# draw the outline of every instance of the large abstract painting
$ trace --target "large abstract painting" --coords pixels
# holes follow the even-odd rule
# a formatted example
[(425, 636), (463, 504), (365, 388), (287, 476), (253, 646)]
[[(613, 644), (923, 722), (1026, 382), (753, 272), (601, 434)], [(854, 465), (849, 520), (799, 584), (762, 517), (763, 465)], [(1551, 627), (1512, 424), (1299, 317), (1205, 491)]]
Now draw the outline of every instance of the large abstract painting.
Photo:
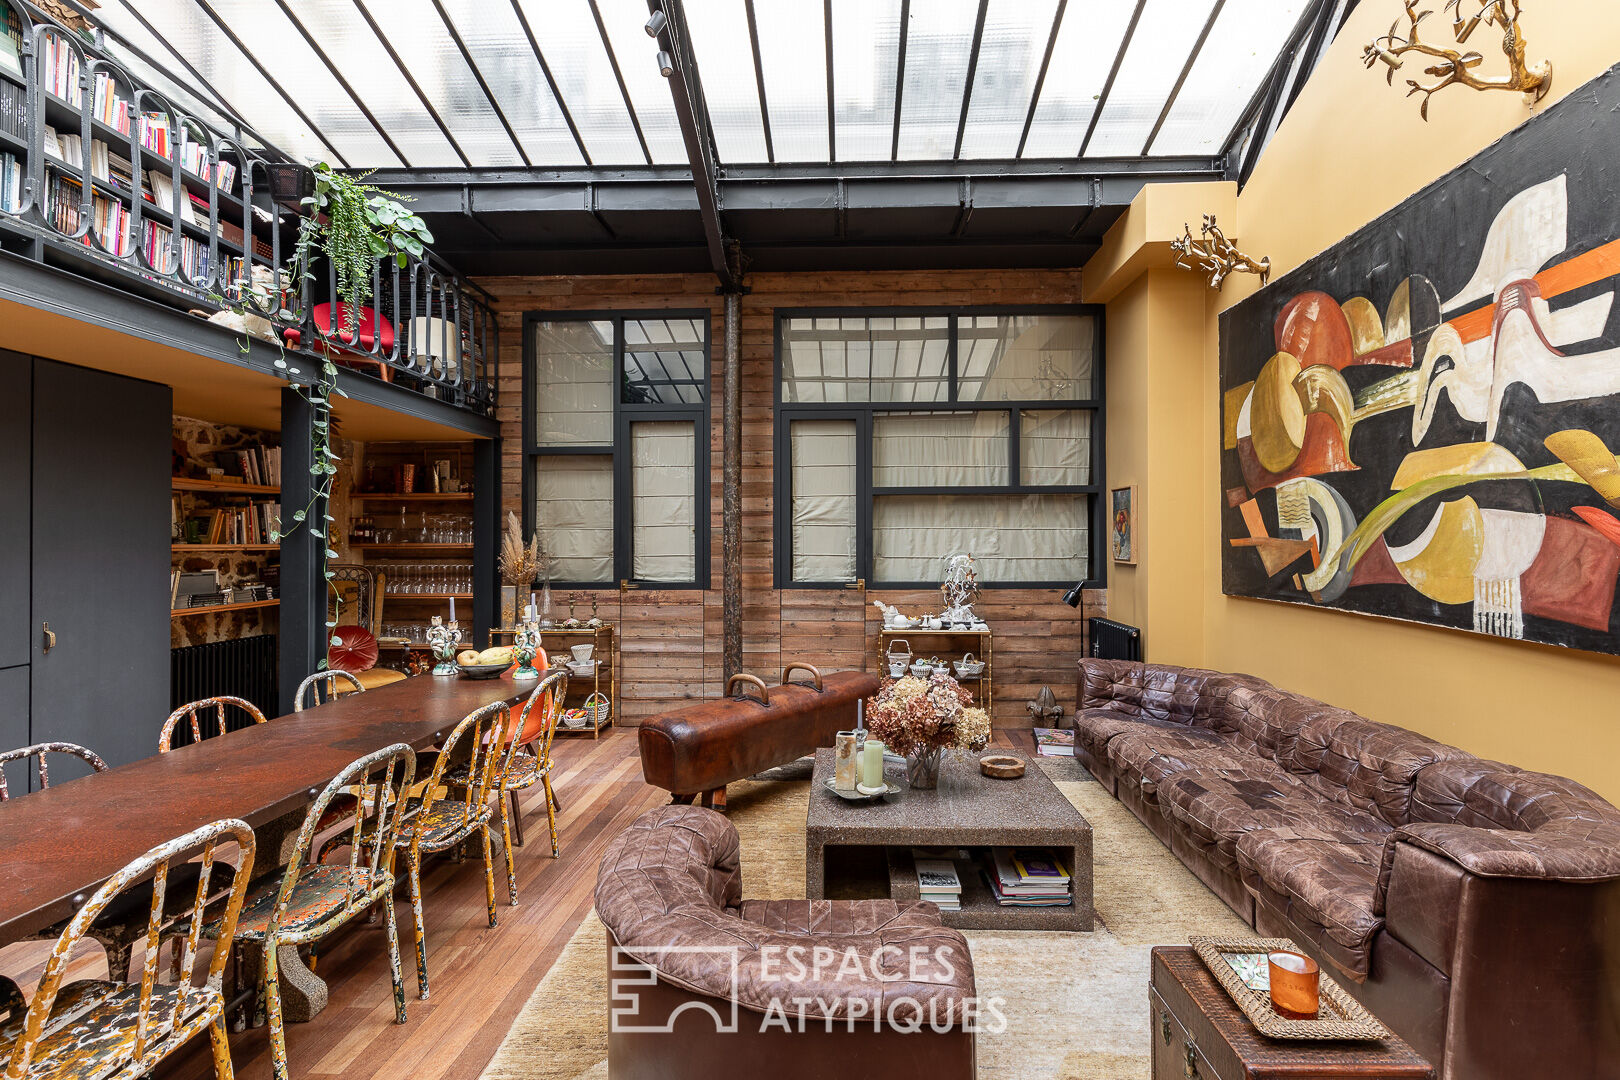
[[(1620, 554), (1620, 313), (1615, 302), (1620, 251), (1620, 68), (1588, 85), (1380, 219), (1222, 315), (1221, 325), (1223, 586), (1226, 593), (1397, 618), (1603, 652), (1620, 653), (1615, 604)], [(1395, 165), (1370, 152), (1365, 168)]]

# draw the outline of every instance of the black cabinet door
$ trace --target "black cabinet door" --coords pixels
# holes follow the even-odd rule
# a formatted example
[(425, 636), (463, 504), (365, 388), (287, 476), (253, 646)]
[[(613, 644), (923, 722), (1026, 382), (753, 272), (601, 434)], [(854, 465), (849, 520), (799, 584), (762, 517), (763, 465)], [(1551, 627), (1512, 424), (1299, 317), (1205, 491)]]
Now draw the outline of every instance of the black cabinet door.
[[(44, 360), (34, 362), (31, 736), (33, 741), (64, 740), (88, 746), (114, 766), (152, 754), (169, 705), (169, 502), (172, 393), (166, 386)], [(56, 640), (48, 649), (45, 623)]]
[[(25, 665), (0, 669), (0, 752), (29, 745), (29, 667)], [(18, 761), (3, 767), (9, 795), (14, 796), (29, 792), (34, 770), (28, 762)]]
[(29, 664), (31, 643), (30, 576), (32, 358), (0, 350), (0, 419), (0, 669)]

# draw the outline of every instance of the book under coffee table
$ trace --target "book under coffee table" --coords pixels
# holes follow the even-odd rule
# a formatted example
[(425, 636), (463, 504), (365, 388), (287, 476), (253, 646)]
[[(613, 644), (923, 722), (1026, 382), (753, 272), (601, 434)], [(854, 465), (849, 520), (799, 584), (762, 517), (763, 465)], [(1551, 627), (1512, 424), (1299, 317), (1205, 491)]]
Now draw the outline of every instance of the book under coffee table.
[[(1022, 779), (995, 780), (980, 774), (977, 754), (942, 758), (938, 790), (904, 790), (873, 803), (848, 803), (824, 788), (835, 767), (832, 749), (817, 750), (807, 821), (806, 895), (810, 898), (916, 900), (920, 897), (911, 848), (967, 848), (976, 858), (955, 864), (962, 884), (961, 911), (941, 911), (942, 923), (960, 929), (1092, 931), (1094, 917), (1092, 879), (1092, 827), (1032, 759)], [(978, 872), (977, 855), (990, 847), (1050, 848), (1069, 867), (1074, 904), (1062, 907), (1003, 907)], [(900, 767), (890, 766), (891, 778), (903, 784)]]

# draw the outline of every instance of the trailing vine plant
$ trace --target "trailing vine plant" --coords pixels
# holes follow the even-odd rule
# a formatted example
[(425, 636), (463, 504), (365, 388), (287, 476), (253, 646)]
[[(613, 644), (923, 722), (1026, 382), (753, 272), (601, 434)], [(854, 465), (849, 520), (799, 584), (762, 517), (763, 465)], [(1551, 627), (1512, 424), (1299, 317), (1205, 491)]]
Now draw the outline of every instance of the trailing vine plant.
[[(345, 338), (352, 340), (358, 329), (359, 311), (373, 296), (372, 279), (377, 260), (389, 257), (403, 270), (410, 256), (421, 258), (433, 238), (422, 219), (405, 208), (400, 196), (365, 183), (365, 176), (351, 177), (334, 171), (328, 163), (314, 164), (315, 194), (302, 200), (304, 211), (288, 267), (287, 280), (314, 284), (313, 265), (318, 254), (332, 262)], [(293, 512), (291, 522), (270, 531), (271, 542), (278, 542), (304, 528), (316, 551), (316, 562), (335, 604), (342, 605), (328, 561), (339, 556), (331, 545), (334, 516), (329, 513), (329, 502), (341, 457), (332, 447), (331, 408), (333, 396), (348, 396), (337, 384), (338, 368), (329, 355), (321, 358), (318, 376), (307, 381), (301, 368), (289, 362), (279, 336), (275, 340), (279, 354), (273, 365), (287, 377), (290, 387), (308, 403), (312, 413), (310, 453), (311, 496), (305, 507)], [(246, 316), (250, 297), (261, 311), (279, 313), (284, 308), (272, 291), (250, 281), (240, 283), (235, 309)], [(342, 644), (331, 632), (337, 625), (336, 610), (326, 624), (329, 646)], [(328, 322), (327, 335), (338, 336), (336, 322)], [(252, 336), (243, 330), (244, 353)], [(329, 663), (323, 655), (317, 667), (324, 671)]]

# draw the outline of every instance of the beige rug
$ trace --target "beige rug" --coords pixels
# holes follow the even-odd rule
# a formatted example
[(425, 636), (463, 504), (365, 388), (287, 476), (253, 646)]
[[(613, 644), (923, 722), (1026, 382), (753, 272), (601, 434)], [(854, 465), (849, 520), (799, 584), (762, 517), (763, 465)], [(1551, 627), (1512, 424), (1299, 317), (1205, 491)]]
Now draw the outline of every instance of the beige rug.
[[(1057, 780), (1057, 785), (1094, 828), (1094, 896), (1101, 926), (1093, 933), (968, 931), (980, 997), (1002, 997), (1009, 1029), (998, 1035), (978, 1035), (978, 1074), (986, 1080), (1148, 1080), (1150, 1033), (1146, 996), (1151, 945), (1185, 942), (1191, 934), (1243, 934), (1249, 929), (1095, 781)], [(593, 913), (584, 921), (529, 1000), (484, 1074), (484, 1080), (606, 1080), (607, 987), (603, 927)], [(804, 895), (803, 825), (810, 791), (804, 780), (750, 782), (731, 787), (729, 813), (742, 838), (744, 897), (776, 898)]]

